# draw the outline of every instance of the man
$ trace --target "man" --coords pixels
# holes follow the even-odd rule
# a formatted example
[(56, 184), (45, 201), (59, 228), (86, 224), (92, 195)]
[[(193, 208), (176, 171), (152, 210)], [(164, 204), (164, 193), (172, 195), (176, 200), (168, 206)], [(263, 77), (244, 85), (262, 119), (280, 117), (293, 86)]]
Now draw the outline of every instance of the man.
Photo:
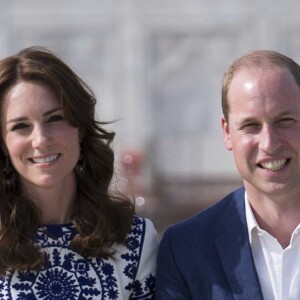
[(300, 299), (300, 120), (300, 66), (288, 57), (273, 51), (260, 50), (250, 53), (236, 60), (225, 74), (223, 81), (222, 100), (223, 113), (222, 120), (223, 135), (226, 148), (233, 152), (237, 168), (243, 180), (244, 187), (232, 193), (216, 204), (197, 215), (169, 228), (165, 233), (161, 243), (158, 258), (157, 285), (157, 300), (177, 299), (256, 300)]

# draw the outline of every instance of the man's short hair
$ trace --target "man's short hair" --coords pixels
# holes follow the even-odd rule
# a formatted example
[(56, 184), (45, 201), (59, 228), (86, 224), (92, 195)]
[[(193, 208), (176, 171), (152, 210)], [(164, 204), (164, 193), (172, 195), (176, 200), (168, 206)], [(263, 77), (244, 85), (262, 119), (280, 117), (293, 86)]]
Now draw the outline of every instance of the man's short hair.
[(223, 77), (222, 88), (222, 110), (226, 121), (228, 122), (229, 109), (228, 94), (229, 89), (234, 76), (237, 72), (244, 68), (251, 69), (273, 68), (277, 67), (289, 69), (300, 89), (300, 67), (295, 61), (288, 57), (278, 52), (270, 50), (258, 50), (249, 53), (235, 60), (234, 61), (229, 68), (225, 73)]

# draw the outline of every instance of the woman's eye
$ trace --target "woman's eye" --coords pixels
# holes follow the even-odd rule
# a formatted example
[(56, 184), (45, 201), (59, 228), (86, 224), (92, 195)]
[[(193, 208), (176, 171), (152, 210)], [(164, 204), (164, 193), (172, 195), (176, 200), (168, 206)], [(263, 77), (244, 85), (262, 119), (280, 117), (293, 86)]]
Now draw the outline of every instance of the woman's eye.
[(48, 122), (56, 122), (64, 120), (64, 117), (61, 115), (55, 115), (51, 116), (48, 120)]
[(11, 130), (11, 131), (15, 131), (25, 129), (29, 127), (30, 126), (25, 123), (19, 123), (15, 125), (14, 125)]

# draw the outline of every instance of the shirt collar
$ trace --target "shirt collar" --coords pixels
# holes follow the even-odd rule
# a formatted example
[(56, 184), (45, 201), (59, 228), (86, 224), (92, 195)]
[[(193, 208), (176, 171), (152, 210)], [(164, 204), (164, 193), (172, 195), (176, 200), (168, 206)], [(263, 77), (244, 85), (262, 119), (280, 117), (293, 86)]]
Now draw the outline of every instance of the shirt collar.
[(245, 192), (245, 208), (247, 225), (249, 238), (250, 244), (252, 244), (252, 239), (253, 239), (252, 235), (255, 231), (257, 233), (260, 228), (255, 218), (250, 204), (248, 198), (246, 190)]

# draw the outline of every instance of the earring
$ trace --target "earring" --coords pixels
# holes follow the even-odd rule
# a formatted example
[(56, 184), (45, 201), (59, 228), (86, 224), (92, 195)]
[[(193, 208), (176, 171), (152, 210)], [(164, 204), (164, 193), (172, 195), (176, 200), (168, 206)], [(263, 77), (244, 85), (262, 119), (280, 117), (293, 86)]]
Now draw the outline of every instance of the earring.
[(5, 185), (7, 190), (10, 190), (15, 188), (16, 187), (17, 175), (15, 170), (12, 166), (10, 160), (8, 156), (6, 156), (5, 165), (3, 172), (4, 173), (5, 181)]
[(77, 163), (75, 167), (76, 174), (80, 177), (83, 178), (86, 172), (86, 160), (83, 154), (81, 152)]

